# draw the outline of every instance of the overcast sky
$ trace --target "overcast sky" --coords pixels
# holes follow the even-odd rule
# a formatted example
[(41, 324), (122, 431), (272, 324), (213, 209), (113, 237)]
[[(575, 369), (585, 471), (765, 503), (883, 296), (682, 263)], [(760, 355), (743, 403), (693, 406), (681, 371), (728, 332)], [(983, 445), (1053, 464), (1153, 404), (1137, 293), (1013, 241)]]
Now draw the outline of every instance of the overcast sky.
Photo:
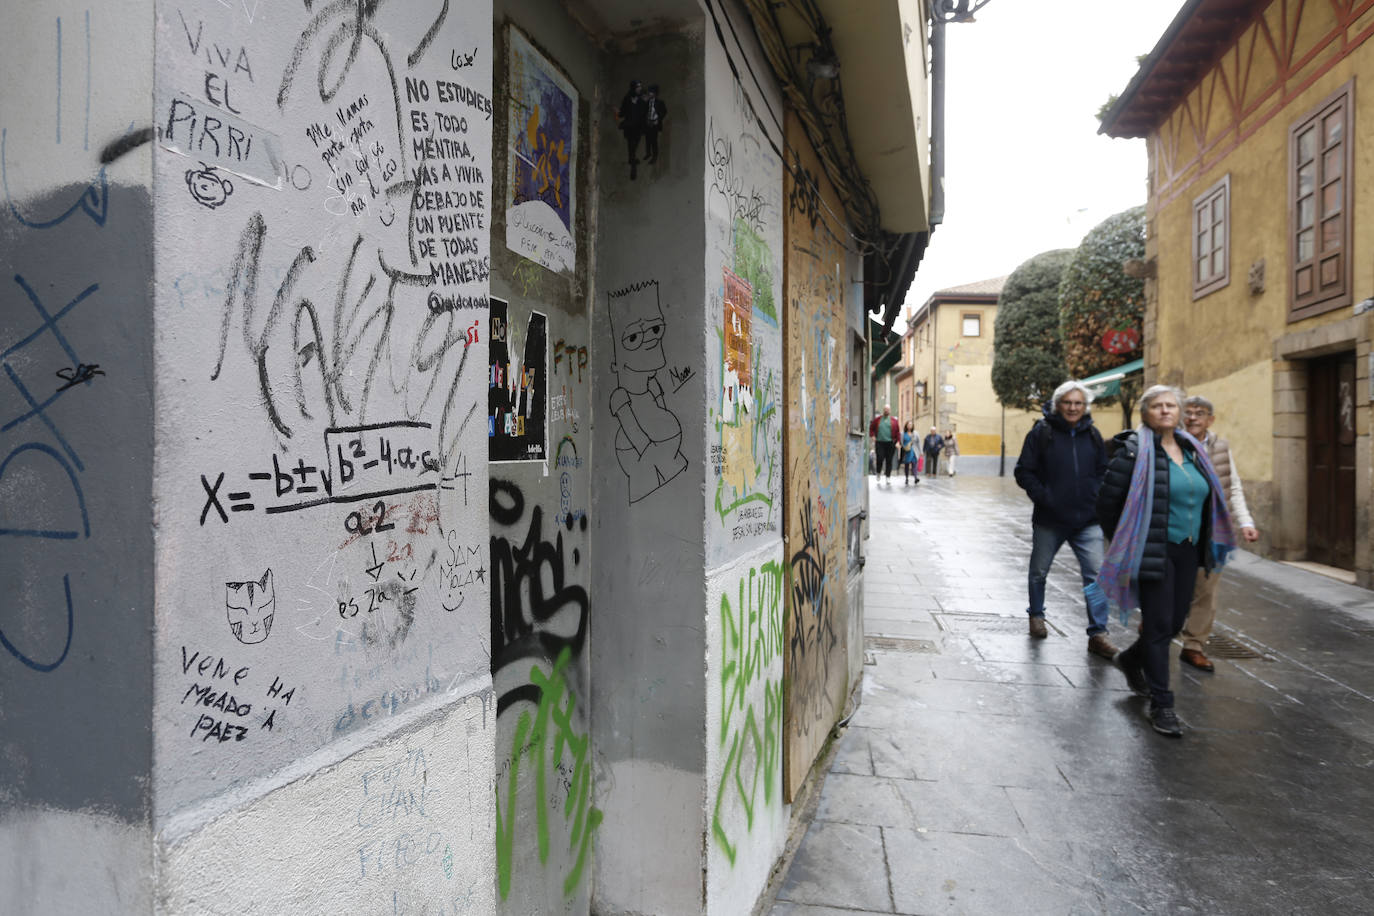
[(1021, 0), (991, 0), (972, 23), (947, 26), (946, 221), (937, 227), (906, 299), (907, 310), (921, 306), (934, 291), (1010, 273), (1032, 255), (1054, 248), (1077, 247), (1084, 234), (1109, 215), (1146, 201), (1146, 160), (1144, 140), (1113, 140), (1097, 134), (1096, 112), (1111, 94), (1120, 94), (1137, 70), (1136, 57), (1149, 53), (1182, 4), (1182, 0), (1060, 0), (1050, 3)]

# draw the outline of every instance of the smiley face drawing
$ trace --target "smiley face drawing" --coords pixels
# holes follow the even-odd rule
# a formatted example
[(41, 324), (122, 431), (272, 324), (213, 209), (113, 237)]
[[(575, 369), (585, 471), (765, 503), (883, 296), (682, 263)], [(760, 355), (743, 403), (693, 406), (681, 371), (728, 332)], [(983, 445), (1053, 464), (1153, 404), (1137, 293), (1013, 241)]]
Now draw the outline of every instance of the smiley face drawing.
[(224, 204), (233, 191), (233, 183), (217, 173), (215, 167), (209, 166), (202, 162), (202, 169), (190, 169), (185, 174), (185, 179), (192, 198), (205, 207), (214, 209)]

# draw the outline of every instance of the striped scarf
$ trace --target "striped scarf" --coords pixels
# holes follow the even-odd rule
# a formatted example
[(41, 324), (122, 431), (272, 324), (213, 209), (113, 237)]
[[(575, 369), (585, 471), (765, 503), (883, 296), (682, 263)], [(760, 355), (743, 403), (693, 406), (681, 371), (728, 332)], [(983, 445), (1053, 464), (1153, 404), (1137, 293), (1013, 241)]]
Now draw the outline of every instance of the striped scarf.
[[(1139, 607), (1138, 576), (1146, 544), (1153, 505), (1155, 466), (1155, 434), (1142, 424), (1136, 431), (1138, 447), (1128, 493), (1115, 533), (1106, 552), (1097, 580), (1098, 585), (1109, 600), (1116, 605), (1121, 622), (1125, 624), (1131, 609)], [(1223, 489), (1205, 448), (1187, 432), (1179, 429), (1174, 432), (1175, 437), (1192, 446), (1195, 461), (1210, 485), (1211, 541), (1209, 545), (1216, 570), (1224, 566), (1235, 547), (1235, 539)]]

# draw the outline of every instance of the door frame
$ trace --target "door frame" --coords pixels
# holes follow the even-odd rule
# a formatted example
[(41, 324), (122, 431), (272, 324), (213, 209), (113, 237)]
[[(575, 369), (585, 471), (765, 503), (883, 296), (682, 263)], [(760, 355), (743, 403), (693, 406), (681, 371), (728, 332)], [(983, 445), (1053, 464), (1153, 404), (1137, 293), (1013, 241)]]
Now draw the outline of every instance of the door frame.
[(1371, 389), (1374, 373), (1374, 309), (1360, 314), (1283, 335), (1274, 340), (1273, 353), (1274, 415), (1273, 420), (1274, 500), (1270, 534), (1276, 560), (1306, 560), (1308, 462), (1307, 447), (1308, 388), (1310, 360), (1352, 351), (1356, 353), (1356, 390), (1355, 549), (1354, 564), (1357, 583), (1364, 588), (1374, 588), (1374, 545), (1370, 544), (1371, 491)]

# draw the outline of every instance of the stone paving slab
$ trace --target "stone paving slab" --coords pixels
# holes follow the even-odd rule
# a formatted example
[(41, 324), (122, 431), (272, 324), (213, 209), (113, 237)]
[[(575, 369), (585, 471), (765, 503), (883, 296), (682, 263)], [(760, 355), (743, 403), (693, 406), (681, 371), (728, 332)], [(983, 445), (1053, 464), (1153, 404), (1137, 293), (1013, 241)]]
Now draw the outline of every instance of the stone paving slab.
[[(1046, 586), (1050, 638), (1032, 641), (1025, 632), (1025, 568), (1030, 546), (1029, 503), (1010, 480), (963, 477), (928, 481), (918, 489), (871, 491), (875, 530), (901, 530), (901, 537), (868, 541), (864, 622), (868, 640), (860, 706), (837, 740), (815, 811), (769, 912), (783, 916), (839, 916), (843, 914), (1213, 914), (1367, 914), (1374, 891), (1374, 595), (1242, 553), (1220, 582), (1218, 632), (1262, 651), (1262, 659), (1213, 658), (1218, 671), (1208, 676), (1171, 659), (1171, 682), (1187, 734), (1179, 741), (1155, 735), (1114, 664), (1087, 654), (1081, 581), (1070, 550), (1061, 551)], [(1134, 639), (1134, 619), (1126, 627), (1113, 618), (1109, 636), (1123, 649)]]

